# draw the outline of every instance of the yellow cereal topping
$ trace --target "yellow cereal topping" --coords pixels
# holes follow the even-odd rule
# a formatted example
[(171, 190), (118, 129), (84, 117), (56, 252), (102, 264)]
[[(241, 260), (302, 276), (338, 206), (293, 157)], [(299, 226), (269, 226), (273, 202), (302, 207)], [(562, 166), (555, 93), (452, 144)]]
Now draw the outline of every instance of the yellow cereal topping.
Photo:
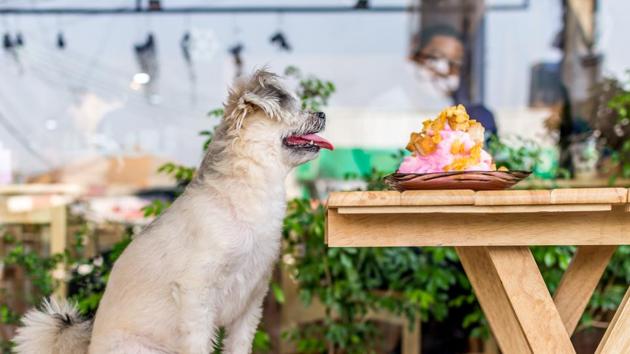
[(456, 140), (452, 143), (450, 151), (453, 154), (464, 154), (465, 152), (465, 146), (462, 141)]
[[(459, 156), (450, 164), (445, 167), (445, 171), (459, 171), (464, 170), (479, 163), (481, 155), (484, 137), (484, 129), (482, 125), (475, 120), (470, 118), (464, 106), (460, 105), (449, 107), (444, 110), (434, 119), (425, 120), (422, 124), (422, 130), (411, 134), (409, 142), (406, 147), (410, 152), (424, 156), (435, 152), (438, 146), (442, 141), (441, 131), (445, 129), (447, 123), (452, 130), (462, 131), (467, 132), (476, 143), (468, 152), (463, 142), (456, 140), (451, 144), (450, 149), (451, 154)], [(492, 169), (496, 169), (495, 165)]]

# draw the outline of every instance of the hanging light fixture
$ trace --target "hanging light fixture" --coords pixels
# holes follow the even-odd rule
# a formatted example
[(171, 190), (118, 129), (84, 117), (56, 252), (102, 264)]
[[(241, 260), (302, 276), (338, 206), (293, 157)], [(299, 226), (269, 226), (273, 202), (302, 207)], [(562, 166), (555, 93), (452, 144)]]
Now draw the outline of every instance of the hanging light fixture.
[(186, 31), (183, 35), (180, 41), (180, 46), (182, 53), (182, 55), (187, 64), (190, 64), (192, 60), (191, 53), (191, 35), (189, 31)]
[(13, 48), (14, 46), (13, 42), (9, 33), (5, 33), (3, 36), (3, 47), (5, 50), (9, 50)]
[(142, 72), (134, 74), (133, 79), (132, 79), (134, 83), (136, 83), (140, 85), (144, 85), (149, 83), (151, 80), (151, 76), (147, 73)]
[(23, 72), (23, 68), (21, 64), (20, 59), (18, 52), (19, 47), (24, 44), (23, 38), (18, 34), (14, 40), (10, 33), (6, 32), (3, 36), (2, 45), (4, 49), (16, 63), (20, 72)]
[(243, 44), (239, 42), (240, 43), (237, 43), (233, 46), (229, 48), (229, 52), (232, 56), (233, 61), (236, 68), (236, 72), (235, 76), (238, 77), (242, 76), (243, 71), (243, 67), (242, 52), (244, 48)]
[(130, 87), (135, 90), (140, 90), (142, 87), (150, 102), (157, 100), (156, 85), (156, 81), (159, 69), (157, 54), (156, 42), (153, 34), (149, 33), (144, 42), (134, 45), (134, 50), (137, 62), (141, 70), (134, 75), (130, 84)]
[(23, 47), (25, 43), (23, 36), (21, 32), (16, 33), (15, 44), (17, 47)]
[(288, 41), (287, 38), (282, 29), (283, 27), (283, 13), (278, 11), (277, 16), (277, 26), (278, 30), (269, 38), (270, 42), (277, 47), (282, 51), (290, 52), (292, 50), (291, 46)]
[(355, 9), (359, 9), (363, 10), (368, 9), (370, 8), (369, 1), (370, 0), (357, 0), (357, 1), (354, 7)]
[(290, 52), (292, 49), (286, 38), (286, 37), (282, 31), (279, 31), (270, 37), (270, 42), (275, 45), (280, 49), (285, 51)]
[(193, 54), (192, 49), (193, 51), (193, 39), (192, 35), (189, 31), (185, 31), (180, 40), (180, 47), (187, 69), (189, 78), (193, 83), (196, 79), (196, 74), (194, 69)]
[(62, 50), (65, 49), (66, 46), (66, 42), (64, 36), (62, 32), (58, 32), (56, 42), (57, 48)]

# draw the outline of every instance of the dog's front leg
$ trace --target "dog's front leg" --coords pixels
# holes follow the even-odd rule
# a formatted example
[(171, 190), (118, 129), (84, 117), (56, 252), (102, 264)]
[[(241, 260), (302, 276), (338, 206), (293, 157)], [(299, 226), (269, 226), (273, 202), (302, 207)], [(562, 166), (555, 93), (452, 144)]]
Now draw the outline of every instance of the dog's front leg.
[[(211, 295), (210, 290), (206, 287), (198, 287), (177, 283), (173, 285), (173, 296), (176, 302), (179, 306), (179, 321), (178, 325), (180, 337), (180, 354), (208, 354), (215, 339), (217, 330), (215, 309), (207, 302)], [(184, 284), (196, 284), (187, 282)]]
[(227, 336), (225, 340), (224, 353), (229, 354), (248, 354), (252, 352), (252, 344), (255, 333), (261, 318), (262, 310), (262, 304), (268, 288), (266, 282), (265, 285), (260, 287), (253, 297), (241, 316), (236, 319), (226, 327), (226, 332)]

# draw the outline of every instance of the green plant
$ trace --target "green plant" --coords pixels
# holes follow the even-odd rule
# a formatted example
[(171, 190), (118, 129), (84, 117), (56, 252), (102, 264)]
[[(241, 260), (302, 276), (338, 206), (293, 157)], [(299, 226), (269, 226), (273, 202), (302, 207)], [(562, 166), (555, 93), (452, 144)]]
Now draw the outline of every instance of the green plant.
[(296, 78), (299, 82), (297, 93), (301, 100), (303, 109), (307, 109), (313, 111), (319, 111), (328, 104), (329, 97), (336, 91), (335, 85), (330, 81), (323, 80), (311, 75), (306, 77), (296, 66), (290, 66), (285, 69), (285, 75)]
[[(61, 265), (70, 267), (78, 262), (88, 262), (83, 256), (85, 235), (88, 228), (84, 224), (74, 235), (70, 246), (64, 253), (47, 256), (42, 256), (36, 251), (31, 249), (27, 243), (18, 240), (9, 233), (4, 233), (2, 241), (6, 247), (6, 253), (3, 258), (4, 265), (8, 267), (18, 267), (23, 269), (34, 289), (26, 295), (24, 299), (30, 305), (39, 305), (43, 298), (51, 295), (63, 279), (61, 279), (62, 274), (55, 270)], [(0, 303), (0, 325), (18, 325), (20, 315), (16, 312), (7, 303)], [(3, 353), (11, 353), (12, 342), (3, 340), (0, 344)]]
[(609, 156), (611, 164), (604, 172), (610, 173), (611, 184), (618, 177), (630, 178), (630, 143), (628, 138), (630, 134), (630, 69), (625, 79), (611, 77), (605, 78), (598, 82), (593, 89), (593, 107), (589, 122), (597, 134), (598, 140), (604, 152), (604, 157)]
[(104, 292), (110, 272), (115, 262), (132, 239), (131, 234), (131, 230), (126, 230), (121, 240), (114, 244), (110, 251), (93, 259), (83, 259), (73, 264), (71, 268), (71, 275), (70, 286), (71, 294), (70, 298), (77, 304), (81, 313), (88, 316), (94, 315), (97, 309)]
[(617, 93), (608, 103), (608, 105), (616, 115), (616, 123), (615, 128), (617, 135), (623, 136), (624, 138), (620, 145), (613, 149), (613, 161), (615, 165), (619, 166), (619, 170), (618, 174), (625, 178), (630, 177), (630, 141), (627, 137), (624, 127), (630, 123), (630, 91), (623, 89), (620, 87)]
[(3, 261), (6, 266), (17, 266), (23, 269), (34, 287), (35, 291), (27, 295), (29, 303), (33, 303), (42, 297), (48, 296), (52, 294), (58, 284), (58, 280), (54, 279), (51, 274), (58, 264), (62, 263), (66, 258), (64, 254), (56, 254), (46, 257), (40, 256), (37, 252), (32, 250), (24, 243), (17, 240), (9, 234), (5, 234), (3, 238), (4, 244), (8, 246), (8, 251)]
[(487, 147), (488, 151), (493, 157), (497, 167), (505, 167), (511, 170), (516, 170), (533, 171), (540, 161), (541, 155), (541, 148), (535, 141), (515, 136), (508, 139), (501, 139), (497, 136), (493, 135), (488, 142)]

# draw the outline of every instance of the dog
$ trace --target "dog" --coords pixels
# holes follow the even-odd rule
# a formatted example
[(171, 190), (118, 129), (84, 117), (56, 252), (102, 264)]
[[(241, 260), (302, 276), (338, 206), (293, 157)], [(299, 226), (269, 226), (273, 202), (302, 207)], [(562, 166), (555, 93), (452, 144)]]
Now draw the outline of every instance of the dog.
[(267, 292), (272, 269), (280, 250), (282, 224), (286, 207), (284, 182), (291, 169), (316, 157), (322, 148), (333, 149), (331, 144), (317, 134), (325, 128), (325, 113), (303, 110), (299, 99), (278, 76), (263, 69), (255, 72), (251, 77), (236, 84), (230, 91), (223, 118), (192, 181), (168, 209), (135, 237), (114, 265), (93, 323), (80, 317), (77, 310), (67, 303), (45, 302), (42, 310), (32, 310), (25, 315), (14, 339), (16, 352), (22, 354), (132, 354), (208, 354), (213, 349), (218, 327), (225, 327), (224, 353), (251, 353), (252, 341), (261, 317), (263, 299)]

